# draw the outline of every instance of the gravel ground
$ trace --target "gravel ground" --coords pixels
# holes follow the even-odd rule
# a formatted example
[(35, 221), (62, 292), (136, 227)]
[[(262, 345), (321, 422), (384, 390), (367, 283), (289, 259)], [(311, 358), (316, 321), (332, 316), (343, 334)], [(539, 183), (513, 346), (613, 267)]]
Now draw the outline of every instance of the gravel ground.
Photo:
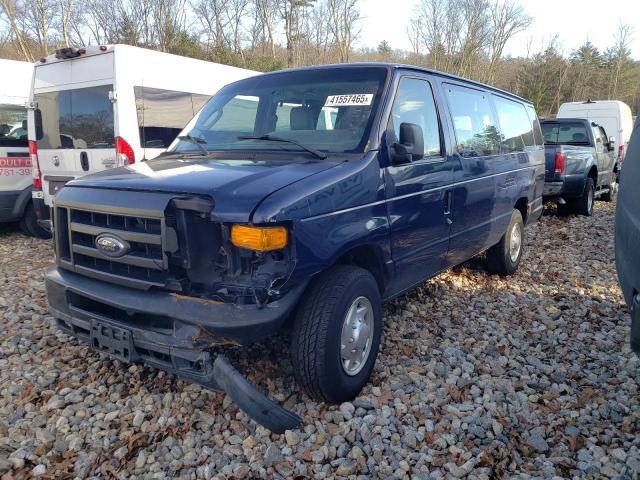
[(356, 400), (336, 407), (315, 403), (296, 389), (289, 364), (281, 357), (287, 349), (285, 338), (277, 338), (236, 354), (233, 362), (271, 396), (303, 416), (305, 428), (277, 436), (247, 419), (228, 398), (154, 369), (107, 360), (53, 328), (47, 312), (41, 276), (52, 255), (49, 242), (30, 239), (8, 226), (0, 231), (0, 474), (4, 480), (40, 475), (44, 477), (191, 478), (234, 478), (281, 477), (473, 478), (542, 477), (638, 478), (640, 467), (640, 396), (640, 361), (628, 348), (629, 321), (616, 280), (613, 256), (613, 205), (598, 202), (594, 217), (556, 217), (553, 206), (528, 232), (527, 250), (519, 272), (508, 280), (486, 274), (479, 259), (434, 278), (385, 307), (386, 328), (380, 356), (370, 383)]

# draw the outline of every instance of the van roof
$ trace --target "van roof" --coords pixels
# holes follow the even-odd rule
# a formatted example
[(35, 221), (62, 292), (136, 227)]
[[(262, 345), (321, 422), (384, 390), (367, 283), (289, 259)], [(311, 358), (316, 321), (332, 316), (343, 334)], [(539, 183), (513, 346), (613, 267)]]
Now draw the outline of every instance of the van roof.
[[(130, 55), (136, 55), (137, 57), (144, 56), (145, 59), (162, 57), (167, 58), (172, 57), (182, 59), (186, 59), (204, 64), (214, 64), (229, 70), (245, 71), (249, 70), (234, 66), (216, 63), (205, 60), (168, 53), (124, 44), (106, 44), (102, 45), (97, 45), (82, 47), (75, 47), (61, 48), (41, 59), (35, 63), (36, 67), (59, 62), (71, 61), (77, 58), (82, 58), (90, 56), (95, 56), (112, 52), (129, 52)], [(66, 57), (57, 53), (63, 50), (69, 50), (71, 49), (81, 52), (80, 54), (72, 57)]]
[(526, 99), (507, 91), (469, 79), (455, 75), (435, 70), (417, 66), (398, 63), (384, 62), (357, 62), (355, 63), (331, 64), (284, 69), (271, 72), (265, 72), (266, 75), (279, 74), (288, 72), (310, 70), (337, 68), (351, 68), (378, 67), (390, 70), (407, 70), (431, 74), (483, 88), (518, 100), (532, 105), (532, 102)]
[(560, 105), (559, 110), (566, 109), (582, 109), (586, 108), (599, 110), (598, 109), (614, 108), (619, 111), (631, 114), (631, 109), (626, 103), (618, 100), (589, 100), (585, 101), (581, 101), (565, 102)]

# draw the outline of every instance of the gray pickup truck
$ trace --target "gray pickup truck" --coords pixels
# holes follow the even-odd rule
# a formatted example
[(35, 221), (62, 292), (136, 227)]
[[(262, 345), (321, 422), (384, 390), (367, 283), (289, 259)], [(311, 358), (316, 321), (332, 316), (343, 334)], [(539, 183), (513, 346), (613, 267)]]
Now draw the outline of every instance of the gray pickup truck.
[(598, 197), (606, 201), (611, 201), (616, 189), (615, 161), (612, 154), (614, 142), (613, 136), (608, 138), (603, 127), (586, 119), (561, 118), (541, 121), (545, 147), (545, 181), (543, 197), (556, 199), (559, 213), (564, 214), (572, 211), (589, 217), (593, 211), (594, 199)]

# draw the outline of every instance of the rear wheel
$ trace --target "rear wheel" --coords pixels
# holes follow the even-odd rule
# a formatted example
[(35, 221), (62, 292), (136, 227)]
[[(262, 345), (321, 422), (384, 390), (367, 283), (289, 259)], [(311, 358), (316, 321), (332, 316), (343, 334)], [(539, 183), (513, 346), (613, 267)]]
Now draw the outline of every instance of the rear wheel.
[(368, 381), (378, 353), (382, 327), (381, 300), (377, 282), (367, 270), (353, 266), (344, 265), (334, 267), (322, 274), (310, 285), (297, 311), (292, 335), (291, 356), (294, 372), (298, 384), (317, 400), (339, 403), (355, 398)]
[(502, 275), (510, 275), (516, 272), (522, 256), (524, 244), (524, 224), (521, 212), (514, 208), (510, 222), (505, 233), (499, 242), (488, 250), (486, 254), (487, 267), (490, 272)]
[(558, 203), (557, 206), (557, 212), (559, 216), (566, 216), (570, 214), (571, 212), (571, 205), (567, 203)]
[(38, 238), (45, 239), (51, 239), (51, 232), (45, 229), (38, 224), (36, 215), (34, 207), (32, 202), (30, 201), (25, 209), (22, 219), (20, 221), (20, 226), (23, 232), (28, 235)]
[(591, 216), (593, 213), (595, 194), (595, 184), (593, 179), (589, 177), (586, 180), (583, 192), (581, 196), (577, 198), (573, 201), (573, 207), (575, 212), (582, 215), (587, 216)]

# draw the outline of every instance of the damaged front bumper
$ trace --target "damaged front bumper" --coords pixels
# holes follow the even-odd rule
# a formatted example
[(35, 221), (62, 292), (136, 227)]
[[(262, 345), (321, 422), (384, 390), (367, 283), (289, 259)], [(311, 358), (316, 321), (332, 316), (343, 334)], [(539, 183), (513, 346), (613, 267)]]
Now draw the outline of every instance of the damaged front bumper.
[(62, 330), (89, 344), (94, 349), (125, 362), (142, 362), (197, 382), (210, 389), (225, 391), (249, 417), (278, 434), (297, 427), (302, 423), (299, 417), (270, 400), (245, 379), (223, 356), (212, 353), (215, 348), (227, 344), (249, 344), (279, 330), (307, 285), (301, 284), (279, 299), (260, 308), (254, 305), (236, 305), (179, 295), (163, 291), (143, 292), (95, 280), (52, 266), (46, 273), (46, 287), (50, 310)]

